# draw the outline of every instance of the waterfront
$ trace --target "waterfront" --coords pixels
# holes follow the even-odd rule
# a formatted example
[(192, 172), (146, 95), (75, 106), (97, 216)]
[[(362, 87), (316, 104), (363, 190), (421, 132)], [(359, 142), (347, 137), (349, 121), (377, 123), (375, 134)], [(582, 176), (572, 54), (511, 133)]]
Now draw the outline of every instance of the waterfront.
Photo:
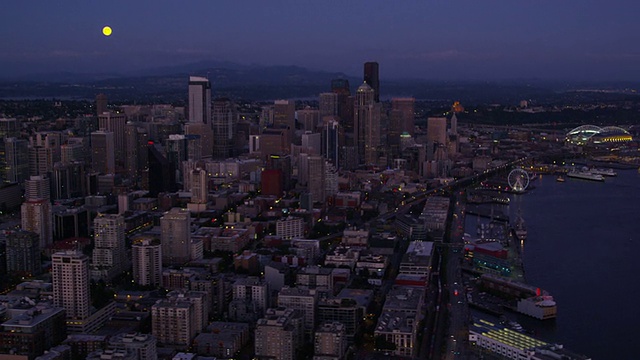
[(536, 328), (537, 336), (549, 341), (561, 343), (574, 351), (588, 355), (595, 359), (635, 359), (640, 352), (640, 344), (635, 337), (640, 311), (637, 300), (640, 295), (637, 279), (640, 267), (635, 251), (640, 239), (640, 222), (638, 216), (640, 208), (640, 174), (634, 170), (618, 170), (619, 177), (607, 177), (605, 183), (571, 179), (559, 184), (554, 176), (544, 176), (532, 183), (536, 188), (525, 195), (512, 195), (510, 210), (513, 216), (520, 207), (528, 229), (528, 236), (524, 248), (525, 275), (528, 283), (548, 290), (558, 302), (558, 316), (555, 321)]

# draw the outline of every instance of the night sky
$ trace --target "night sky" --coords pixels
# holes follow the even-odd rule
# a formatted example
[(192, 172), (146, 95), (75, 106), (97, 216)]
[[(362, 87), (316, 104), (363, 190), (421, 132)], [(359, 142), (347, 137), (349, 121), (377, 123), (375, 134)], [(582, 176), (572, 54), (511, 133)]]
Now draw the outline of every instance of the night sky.
[[(115, 72), (133, 74), (140, 69), (210, 60), (266, 65), (297, 65), (319, 70), (338, 71), (360, 76), (363, 62), (373, 60), (380, 62), (381, 78), (465, 79), (478, 80), (523, 79), (598, 80), (640, 80), (640, 1), (496, 0), (404, 0), (400, 1), (380, 0), (280, 0), (99, 1), (87, 0), (41, 1), (3, 0), (0, 27), (0, 76), (65, 71), (101, 73)], [(113, 35), (107, 38), (101, 34), (104, 25), (113, 27)]]

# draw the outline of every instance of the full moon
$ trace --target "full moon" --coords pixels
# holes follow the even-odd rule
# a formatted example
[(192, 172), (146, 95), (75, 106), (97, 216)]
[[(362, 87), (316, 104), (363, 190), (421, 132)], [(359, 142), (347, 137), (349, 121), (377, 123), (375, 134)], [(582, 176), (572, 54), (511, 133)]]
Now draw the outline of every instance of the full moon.
[(103, 35), (108, 37), (109, 36), (112, 34), (112, 30), (111, 27), (107, 26), (103, 27), (102, 31)]

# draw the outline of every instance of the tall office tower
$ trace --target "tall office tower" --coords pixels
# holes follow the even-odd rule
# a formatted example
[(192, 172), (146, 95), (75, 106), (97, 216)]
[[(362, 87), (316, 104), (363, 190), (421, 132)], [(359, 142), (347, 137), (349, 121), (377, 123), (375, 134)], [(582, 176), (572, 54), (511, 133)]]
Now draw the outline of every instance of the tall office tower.
[(188, 155), (187, 142), (185, 136), (180, 134), (170, 134), (167, 140), (165, 148), (166, 152), (166, 158), (169, 164), (170, 169), (169, 170), (172, 175), (176, 183), (182, 183), (183, 176), (181, 166), (182, 162), (188, 159)]
[(161, 229), (161, 236), (163, 263), (164, 266), (171, 265), (181, 265), (191, 260), (191, 242), (190, 219), (190, 214), (188, 210), (179, 208), (173, 208), (160, 219)]
[(329, 161), (337, 168), (339, 168), (339, 149), (341, 144), (340, 140), (340, 136), (341, 130), (339, 123), (335, 120), (329, 120), (324, 124), (323, 129), (321, 135), (321, 152), (324, 157)]
[(262, 278), (250, 276), (252, 277), (241, 278), (237, 278), (232, 287), (232, 296), (233, 300), (240, 300), (247, 301), (258, 315), (260, 316), (265, 313), (266, 310), (269, 306), (269, 292), (268, 283)]
[(73, 162), (78, 161), (84, 162), (85, 158), (85, 151), (84, 146), (80, 143), (67, 143), (60, 146), (61, 154), (61, 163), (69, 163)]
[(88, 257), (80, 252), (73, 251), (57, 252), (52, 255), (52, 275), (53, 295), (54, 305), (65, 309), (67, 320), (86, 320), (90, 315), (90, 310), (91, 306), (89, 280), (89, 261)]
[(52, 229), (52, 210), (50, 201), (47, 199), (32, 199), (30, 200), (26, 200), (21, 206), (21, 226), (23, 230), (34, 232), (39, 235), (40, 240), (39, 249), (44, 249), (52, 243), (53, 232)]
[[(29, 177), (29, 153), (28, 142), (27, 140), (10, 137), (4, 139), (4, 151), (6, 160), (4, 170), (0, 170), (0, 173), (4, 171), (6, 175), (0, 174), (0, 181), (2, 178), (6, 182), (22, 183)], [(2, 151), (0, 147), (0, 158)], [(1, 161), (0, 159), (0, 167), (2, 167)], [(3, 140), (0, 139), (1, 143)]]
[(457, 117), (455, 113), (454, 113), (451, 118), (450, 121), (450, 126), (449, 133), (452, 135), (457, 135)]
[(345, 79), (333, 79), (331, 82), (331, 92), (337, 94), (338, 114), (342, 125), (345, 129), (346, 132), (353, 132), (353, 99), (351, 96), (349, 81)]
[(413, 136), (415, 135), (415, 98), (393, 98), (391, 102), (392, 104), (392, 110), (400, 111), (401, 115), (402, 122), (399, 124), (391, 124), (390, 127), (397, 126), (401, 134), (405, 132)]
[(315, 132), (319, 121), (319, 110), (310, 108), (308, 105), (305, 109), (299, 110), (297, 112), (297, 119), (303, 130), (313, 132)]
[(229, 98), (219, 98), (213, 101), (212, 121), (213, 139), (213, 159), (226, 159), (234, 156), (233, 150), (234, 148), (234, 139), (236, 128), (236, 112), (235, 105)]
[(125, 240), (125, 224), (123, 216), (112, 214), (101, 214), (99, 213), (93, 222), (94, 230), (94, 247), (92, 261), (92, 268), (91, 272), (93, 280), (103, 280), (107, 282), (127, 269), (128, 263)]
[(376, 103), (380, 102), (379, 97), (380, 99), (379, 78), (379, 64), (376, 62), (366, 62), (364, 65), (364, 82), (370, 85), (375, 92), (374, 99)]
[(272, 155), (267, 157), (266, 169), (271, 170), (281, 170), (282, 176), (282, 190), (286, 191), (290, 190), (291, 186), (292, 164), (292, 160), (290, 155), (282, 156), (276, 155)]
[(212, 157), (213, 151), (213, 131), (210, 125), (208, 124), (190, 123), (186, 123), (184, 128), (185, 130), (185, 135), (195, 135), (200, 136), (201, 152), (201, 157), (204, 159), (208, 159)]
[(106, 95), (102, 93), (96, 95), (95, 103), (96, 109), (96, 113), (98, 116), (108, 111), (108, 100)]
[(299, 311), (291, 309), (278, 308), (280, 309), (270, 309), (264, 318), (258, 320), (255, 331), (255, 356), (260, 359), (292, 360), (297, 359), (296, 355), (296, 351), (303, 343), (303, 327)]
[(321, 142), (322, 142), (320, 133), (311, 132), (307, 131), (301, 136), (302, 150), (308, 154), (321, 155)]
[(21, 230), (17, 231), (11, 231), (6, 233), (6, 260), (7, 272), (11, 274), (16, 274), (21, 276), (30, 277), (40, 274), (41, 270), (41, 259), (38, 234), (28, 231)]
[(19, 122), (14, 118), (0, 118), (0, 139), (8, 137), (19, 137)]
[(266, 105), (262, 107), (259, 122), (260, 130), (264, 129), (264, 128), (272, 126), (274, 122), (274, 105)]
[(161, 286), (162, 276), (162, 248), (160, 240), (154, 237), (146, 236), (141, 236), (133, 239), (132, 252), (133, 278), (137, 284), (145, 286), (152, 286), (156, 287)]
[(314, 358), (343, 359), (347, 349), (347, 344), (346, 329), (343, 323), (337, 322), (325, 322), (319, 326), (315, 333), (314, 350)]
[(430, 142), (440, 144), (446, 144), (447, 124), (447, 119), (444, 117), (429, 117), (427, 123), (427, 141)]
[(29, 156), (29, 175), (45, 175), (52, 170), (54, 162), (53, 161), (53, 153), (52, 149), (47, 147), (41, 146), (32, 146), (28, 148)]
[(328, 92), (330, 93), (321, 93), (319, 96), (319, 117), (321, 121), (325, 116), (339, 116), (338, 107), (338, 93)]
[(116, 167), (115, 156), (115, 150), (114, 133), (102, 130), (91, 132), (91, 153), (92, 169), (97, 172), (103, 174), (115, 174)]
[(148, 156), (147, 154), (148, 138), (146, 131), (135, 123), (129, 121), (125, 126), (125, 140), (126, 144), (125, 169), (127, 176), (132, 179), (136, 180), (136, 182), (140, 182), (142, 173), (148, 166)]
[(379, 105), (375, 103), (375, 90), (365, 82), (357, 90), (354, 108), (354, 140), (357, 151), (359, 164), (375, 164), (377, 161), (377, 148), (380, 143), (380, 121), (381, 109)]
[(325, 161), (325, 174), (324, 178), (325, 184), (325, 195), (324, 193), (325, 198), (334, 196), (338, 193), (339, 185), (338, 180), (339, 176), (338, 171), (334, 165), (330, 161)]
[(152, 335), (155, 336), (160, 344), (167, 345), (183, 350), (188, 348), (196, 334), (196, 314), (194, 304), (185, 299), (173, 298), (159, 301), (154, 304), (151, 309), (152, 325)]
[(207, 78), (195, 76), (190, 76), (189, 81), (189, 123), (201, 123), (209, 125), (211, 120), (212, 111), (211, 110), (211, 84)]
[(144, 175), (142, 176), (147, 178), (148, 188), (151, 196), (156, 196), (161, 192), (175, 191), (175, 173), (171, 173), (170, 168), (170, 163), (162, 153), (158, 150), (154, 144), (149, 144), (147, 148), (148, 158), (148, 169)]
[(54, 166), (51, 178), (52, 184), (52, 198), (56, 200), (61, 199), (68, 199), (76, 197), (80, 197), (86, 195), (86, 179), (85, 166), (83, 162), (74, 161), (74, 162), (67, 163), (57, 162)]
[(52, 131), (46, 131), (44, 132), (38, 132), (33, 136), (30, 137), (30, 145), (37, 147), (43, 147), (51, 149), (51, 162), (52, 164), (61, 160), (61, 150), (60, 148), (63, 142), (62, 132)]
[(316, 321), (317, 294), (315, 290), (299, 288), (292, 288), (285, 286), (280, 291), (277, 298), (278, 306), (279, 307), (294, 309), (300, 311), (303, 317), (303, 323), (305, 332), (305, 336), (309, 339), (312, 337)]
[(41, 199), (50, 200), (50, 184), (49, 179), (45, 176), (31, 176), (29, 180), (25, 180), (25, 200), (32, 200)]
[(287, 127), (292, 130), (295, 129), (295, 100), (274, 100), (273, 127)]
[(98, 115), (99, 125), (99, 129), (113, 133), (114, 148), (115, 164), (117, 169), (124, 169), (125, 164), (126, 148), (125, 133), (126, 117), (124, 113), (119, 113), (108, 112)]
[(308, 161), (308, 189), (311, 194), (311, 200), (314, 202), (325, 202), (325, 180), (324, 176), (325, 170), (325, 159), (321, 156), (315, 155), (313, 156), (309, 156)]
[(201, 168), (197, 168), (192, 170), (190, 176), (191, 203), (196, 204), (206, 204), (208, 200), (208, 180), (207, 171)]

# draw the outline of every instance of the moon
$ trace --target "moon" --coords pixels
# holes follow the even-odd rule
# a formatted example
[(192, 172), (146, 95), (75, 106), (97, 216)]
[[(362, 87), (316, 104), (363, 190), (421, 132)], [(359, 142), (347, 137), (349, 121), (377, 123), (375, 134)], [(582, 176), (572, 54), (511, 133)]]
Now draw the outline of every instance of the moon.
[(109, 26), (104, 26), (102, 30), (103, 35), (107, 37), (109, 37), (112, 33), (112, 28)]

